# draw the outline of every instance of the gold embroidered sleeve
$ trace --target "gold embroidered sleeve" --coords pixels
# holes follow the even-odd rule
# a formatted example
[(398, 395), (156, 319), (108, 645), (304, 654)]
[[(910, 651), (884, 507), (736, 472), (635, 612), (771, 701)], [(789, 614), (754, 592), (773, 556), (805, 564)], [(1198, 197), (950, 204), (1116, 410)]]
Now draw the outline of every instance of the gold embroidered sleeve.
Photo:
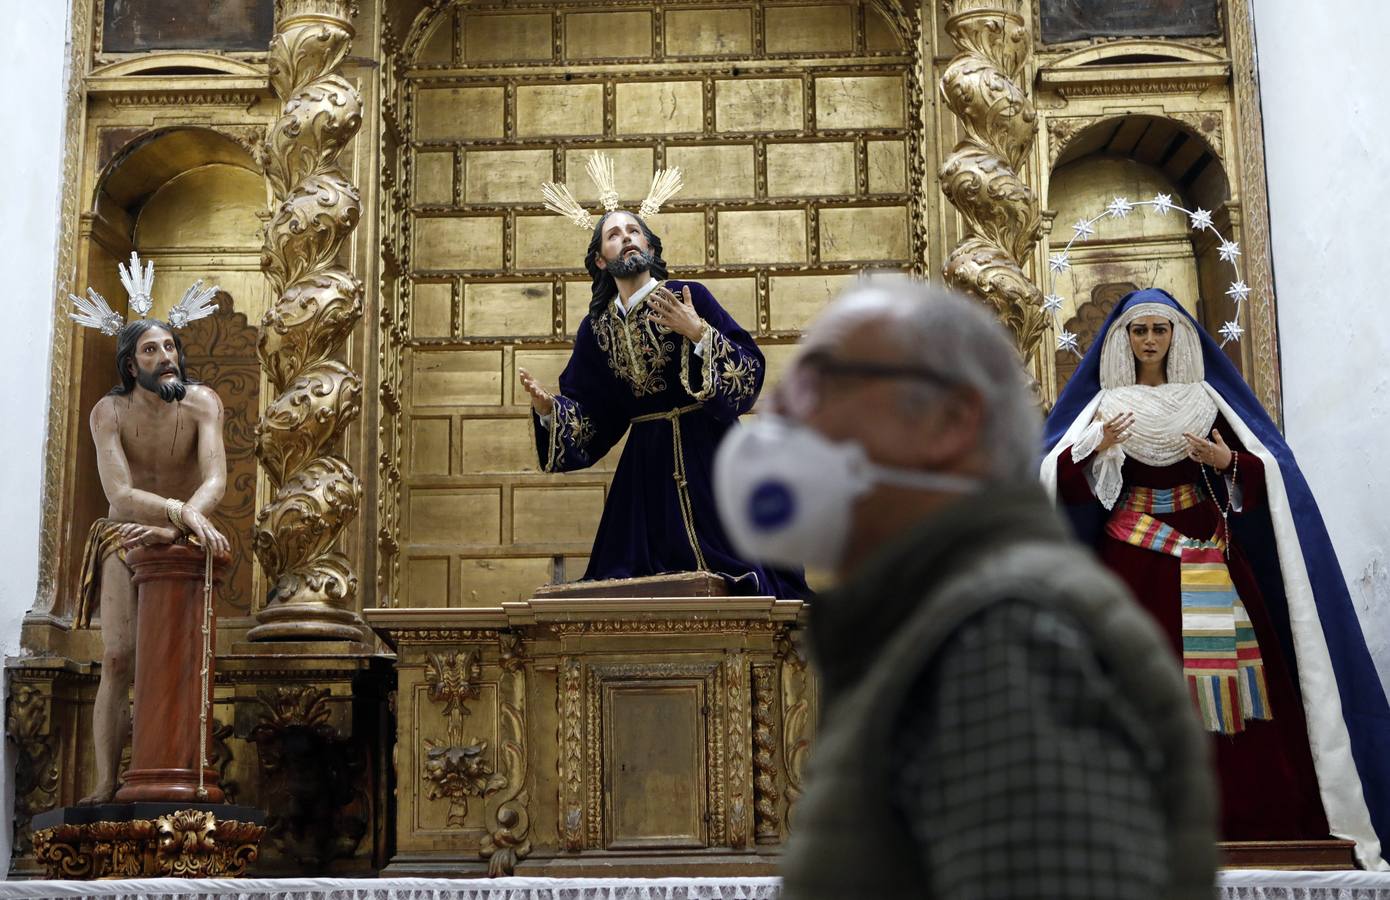
[(736, 407), (753, 398), (757, 387), (757, 362), (741, 352), (738, 346), (706, 322), (700, 341), (696, 343), (700, 365), (700, 386), (698, 390), (692, 389), (690, 381), (690, 356), (694, 349), (681, 356), (681, 382), (686, 391), (697, 401), (705, 402), (718, 397)]
[[(687, 351), (682, 347), (680, 377), (682, 386), (695, 400), (703, 402), (712, 398), (717, 387), (713, 346), (718, 332), (705, 322), (700, 339)], [(699, 359), (701, 367), (700, 373), (701, 377), (699, 390), (692, 389), (690, 377), (690, 357), (694, 353)]]
[[(548, 446), (547, 455), (542, 467), (544, 472), (560, 472), (590, 464), (590, 445), (594, 439), (595, 429), (590, 419), (582, 414), (575, 402), (557, 395), (548, 430)], [(539, 427), (546, 428), (544, 424), (537, 423)]]

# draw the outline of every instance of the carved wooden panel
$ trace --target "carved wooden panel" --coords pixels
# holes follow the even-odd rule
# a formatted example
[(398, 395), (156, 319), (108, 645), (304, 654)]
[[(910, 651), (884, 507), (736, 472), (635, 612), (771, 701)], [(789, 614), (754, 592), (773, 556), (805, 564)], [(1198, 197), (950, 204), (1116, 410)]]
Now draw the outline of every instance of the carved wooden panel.
[(707, 846), (705, 764), (706, 700), (701, 679), (674, 679), (658, 684), (640, 681), (603, 683), (605, 836), (605, 849), (695, 848)]
[(249, 545), (254, 524), (257, 474), (255, 451), (255, 429), (259, 416), (260, 365), (256, 349), (258, 329), (247, 322), (246, 316), (224, 304), (215, 315), (190, 323), (182, 336), (191, 376), (211, 386), (224, 404), (224, 444), (227, 468), (227, 482), (224, 500), (216, 515), (231, 545), (232, 560), (219, 597), (218, 615), (247, 615), (252, 611), (254, 558)]
[(654, 168), (681, 166), (686, 188), (652, 220), (674, 277), (703, 280), (738, 321), (760, 338), (774, 381), (792, 341), (840, 286), (863, 267), (907, 268), (925, 253), (913, 223), (909, 190), (911, 58), (868, 1), (772, 3), (556, 2), (494, 0), (441, 9), (401, 41), (400, 107), (388, 106), (387, 119), (400, 125), (400, 166), (386, 215), (387, 255), (399, 260), (400, 280), (386, 287), (398, 297), (398, 319), (383, 330), (383, 371), (400, 371), (399, 489), (384, 500), (383, 602), (392, 605), (491, 605), (525, 596), (542, 582), (582, 574), (575, 564), (589, 550), (620, 444), (593, 470), (556, 477), (538, 472), (527, 401), (516, 374), (523, 367), (554, 389), (591, 296), (583, 262), (590, 235), (543, 208), (538, 185), (562, 180), (591, 208), (599, 204), (583, 165), (596, 149), (613, 156), (621, 202), (634, 208), (646, 194)]

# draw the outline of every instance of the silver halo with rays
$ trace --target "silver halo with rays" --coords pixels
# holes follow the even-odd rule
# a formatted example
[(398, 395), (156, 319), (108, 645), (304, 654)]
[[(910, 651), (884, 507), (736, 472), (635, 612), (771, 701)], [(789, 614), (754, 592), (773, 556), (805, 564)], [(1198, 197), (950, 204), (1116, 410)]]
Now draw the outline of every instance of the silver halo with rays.
[[(127, 320), (113, 309), (102, 295), (89, 285), (86, 299), (69, 293), (69, 299), (77, 311), (69, 311), (69, 317), (82, 326), (96, 329), (109, 336), (114, 336), (127, 324)], [(138, 252), (132, 251), (129, 264), (118, 264), (118, 274), (129, 298), (129, 306), (139, 319), (147, 318), (153, 306), (152, 289), (154, 278), (154, 263), (148, 260), (142, 268)], [(217, 285), (206, 287), (200, 278), (188, 288), (181, 299), (169, 310), (168, 323), (173, 329), (179, 329), (194, 321), (213, 315), (217, 308), (215, 297), (222, 290)]]
[(1231, 342), (1238, 342), (1245, 331), (1239, 323), (1244, 303), (1252, 290), (1242, 279), (1238, 262), (1241, 252), (1239, 244), (1226, 238), (1213, 224), (1211, 212), (1201, 208), (1189, 210), (1173, 202), (1170, 194), (1159, 193), (1149, 200), (1131, 201), (1123, 197), (1114, 197), (1103, 210), (1091, 217), (1081, 219), (1072, 225), (1073, 234), (1061, 251), (1048, 255), (1048, 292), (1044, 298), (1043, 310), (1051, 314), (1058, 350), (1068, 351), (1080, 358), (1083, 354), (1079, 344), (1079, 336), (1066, 330), (1060, 318), (1063, 299), (1056, 289), (1056, 276), (1071, 269), (1070, 253), (1077, 240), (1084, 241), (1096, 234), (1095, 224), (1102, 220), (1126, 218), (1135, 208), (1147, 206), (1164, 215), (1175, 210), (1187, 216), (1192, 229), (1211, 231), (1221, 242), (1218, 251), (1219, 258), (1231, 266), (1233, 279), (1225, 293), (1235, 304), (1234, 316), (1219, 328), (1222, 347)]

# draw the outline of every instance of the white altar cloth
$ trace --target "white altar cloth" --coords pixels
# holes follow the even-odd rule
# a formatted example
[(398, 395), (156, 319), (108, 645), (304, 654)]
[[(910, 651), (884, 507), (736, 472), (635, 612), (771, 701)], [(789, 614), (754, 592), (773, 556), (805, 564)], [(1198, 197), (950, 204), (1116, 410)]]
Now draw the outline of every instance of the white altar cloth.
[[(0, 900), (57, 900), (61, 898), (110, 898), (150, 900), (778, 900), (781, 879), (766, 877), (680, 878), (559, 878), (515, 877), (496, 879), (388, 878), (376, 879), (306, 878), (284, 879), (163, 879), (87, 882), (61, 881), (0, 881)], [(1230, 870), (1221, 872), (1218, 883), (1220, 900), (1390, 900), (1390, 873), (1351, 871), (1327, 872), (1290, 872), (1267, 870)]]

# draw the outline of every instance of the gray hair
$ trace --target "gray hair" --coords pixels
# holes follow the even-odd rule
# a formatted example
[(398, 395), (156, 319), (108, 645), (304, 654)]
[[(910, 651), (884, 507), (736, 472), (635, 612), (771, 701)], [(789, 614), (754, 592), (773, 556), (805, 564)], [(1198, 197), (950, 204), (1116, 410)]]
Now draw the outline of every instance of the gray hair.
[[(1007, 331), (983, 305), (941, 285), (900, 275), (876, 274), (862, 278), (826, 309), (813, 330), (832, 336), (869, 321), (884, 321), (898, 352), (896, 361), (921, 366), (979, 394), (984, 412), (981, 449), (987, 458), (986, 470), (991, 481), (1034, 479), (1042, 432), (1042, 416), (1024, 370), (1022, 360)], [(917, 415), (937, 404), (944, 395), (941, 387), (916, 384), (908, 386), (904, 404), (907, 415)]]

